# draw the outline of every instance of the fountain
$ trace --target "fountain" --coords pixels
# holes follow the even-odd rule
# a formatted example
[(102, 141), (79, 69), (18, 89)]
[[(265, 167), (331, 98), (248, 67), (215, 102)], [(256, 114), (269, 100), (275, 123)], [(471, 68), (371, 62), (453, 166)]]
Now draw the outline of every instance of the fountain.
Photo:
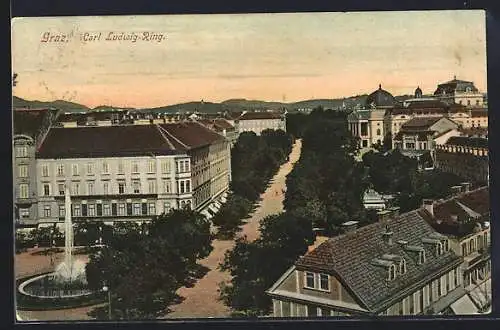
[[(73, 227), (71, 215), (71, 200), (68, 188), (65, 189), (65, 238), (64, 261), (56, 267), (55, 272), (36, 276), (28, 279), (21, 283), (18, 288), (18, 300), (22, 302), (29, 301), (28, 305), (38, 304), (42, 305), (49, 300), (57, 301), (57, 305), (65, 305), (64, 300), (71, 300), (75, 301), (75, 298), (81, 302), (88, 300), (95, 297), (95, 292), (88, 289), (86, 280), (85, 269), (85, 263), (79, 260), (73, 260)], [(68, 305), (75, 305), (71, 303)]]

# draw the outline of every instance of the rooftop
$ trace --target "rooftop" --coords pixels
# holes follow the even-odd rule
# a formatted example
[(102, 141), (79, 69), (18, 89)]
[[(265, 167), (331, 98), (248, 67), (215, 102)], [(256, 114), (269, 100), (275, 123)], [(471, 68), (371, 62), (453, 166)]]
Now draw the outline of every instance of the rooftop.
[(173, 124), (149, 125), (132, 125), (64, 128), (52, 128), (37, 152), (37, 158), (80, 158), (103, 157), (117, 157), (154, 155), (165, 155), (183, 153), (189, 150), (206, 146), (224, 137), (197, 123), (175, 123)]
[(257, 120), (274, 119), (278, 119), (282, 118), (282, 115), (276, 113), (270, 112), (246, 112), (237, 119), (242, 120)]
[(470, 218), (481, 217), (487, 217), (490, 211), (489, 194), (489, 188), (486, 186), (467, 192), (459, 194), (444, 201), (435, 202), (433, 208), (434, 217), (428, 212), (425, 213), (424, 217), (435, 229), (441, 233), (457, 236), (461, 236), (470, 232), (464, 231), (460, 227), (460, 222), (467, 222), (466, 220)]
[(453, 145), (471, 147), (488, 148), (489, 144), (488, 143), (488, 138), (478, 137), (456, 136), (455, 137), (451, 137), (447, 140), (446, 145)]
[[(358, 229), (350, 233), (331, 238), (299, 259), (296, 263), (296, 268), (304, 270), (309, 269), (328, 273), (337, 276), (354, 295), (360, 304), (370, 310), (375, 311), (386, 308), (396, 300), (409, 293), (413, 286), (420, 281), (438, 276), (440, 272), (461, 262), (460, 257), (456, 256), (451, 250), (440, 256), (436, 255), (432, 246), (421, 241), (426, 238), (432, 238), (436, 232), (425, 220), (421, 214), (423, 210), (414, 210), (383, 222), (378, 222)], [(395, 280), (387, 280), (388, 273), (386, 269), (372, 264), (373, 260), (381, 258), (388, 254), (404, 258), (406, 262), (407, 272), (402, 275), (398, 274)], [(426, 250), (426, 260), (422, 265), (418, 264), (418, 254), (406, 248), (397, 241), (404, 241), (408, 244)], [(390, 246), (382, 237), (383, 233), (387, 230), (386, 226), (391, 229), (393, 242)]]
[(24, 134), (30, 136), (34, 138), (42, 126), (44, 122), (44, 120), (51, 111), (56, 111), (58, 110), (46, 109), (15, 109), (13, 112), (13, 116), (14, 134)]

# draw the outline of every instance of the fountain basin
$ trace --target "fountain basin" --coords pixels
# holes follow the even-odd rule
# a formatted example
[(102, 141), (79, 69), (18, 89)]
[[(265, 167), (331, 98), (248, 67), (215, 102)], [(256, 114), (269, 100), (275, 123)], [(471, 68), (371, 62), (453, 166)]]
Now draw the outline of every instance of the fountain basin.
[(87, 288), (84, 283), (60, 283), (55, 281), (56, 273), (51, 272), (23, 278), (16, 281), (17, 290), (16, 303), (18, 310), (49, 310), (64, 309), (87, 306), (95, 305), (106, 301), (106, 296), (104, 292), (100, 291), (93, 291)]

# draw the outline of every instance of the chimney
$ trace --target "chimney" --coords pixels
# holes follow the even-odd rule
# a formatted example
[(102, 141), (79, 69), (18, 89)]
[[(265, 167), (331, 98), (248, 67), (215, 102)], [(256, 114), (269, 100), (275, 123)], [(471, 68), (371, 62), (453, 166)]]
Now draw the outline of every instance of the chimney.
[(392, 208), (389, 208), (390, 213), (391, 211), (391, 217), (398, 217), (400, 213), (400, 208), (398, 207), (391, 207)]
[(389, 226), (386, 226), (385, 228), (385, 232), (383, 234), (383, 239), (386, 244), (391, 245), (392, 245), (393, 241), (393, 233), (389, 228)]
[(423, 199), (422, 204), (423, 204), (422, 207), (428, 211), (432, 216), (434, 216), (433, 207), (434, 201), (430, 199)]
[(341, 225), (343, 233), (351, 233), (355, 231), (357, 229), (358, 221), (350, 221), (346, 222), (341, 224)]
[(380, 222), (385, 223), (390, 217), (392, 212), (390, 210), (386, 209), (387, 210), (378, 211), (377, 213), (379, 221)]
[(465, 192), (469, 192), (470, 190), (471, 183), (467, 182), (465, 182), (461, 183), (461, 185), (462, 189), (463, 187), (462, 191)]
[[(317, 247), (329, 239), (327, 238), (329, 237), (323, 236), (320, 234), (316, 234), (318, 232), (315, 232), (315, 239), (314, 243), (312, 245), (308, 246), (308, 252), (310, 252), (317, 248)], [(318, 229), (323, 230), (319, 228), (314, 228), (313, 231), (316, 229)]]

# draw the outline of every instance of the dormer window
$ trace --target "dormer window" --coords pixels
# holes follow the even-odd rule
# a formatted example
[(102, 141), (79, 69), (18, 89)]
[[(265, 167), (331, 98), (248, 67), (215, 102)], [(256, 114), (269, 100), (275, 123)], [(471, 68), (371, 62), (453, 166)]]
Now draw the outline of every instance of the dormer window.
[(399, 264), (399, 274), (402, 275), (406, 273), (406, 264), (405, 259), (402, 258)]
[(418, 264), (420, 265), (424, 263), (425, 263), (425, 251), (419, 251), (418, 258)]
[(439, 256), (443, 254), (443, 246), (440, 242), (436, 244), (436, 255)]
[(310, 272), (305, 272), (305, 286), (306, 288), (310, 288), (314, 289), (315, 288), (314, 273)]
[(395, 279), (396, 277), (396, 267), (395, 265), (391, 265), (388, 270), (388, 280), (391, 281)]

